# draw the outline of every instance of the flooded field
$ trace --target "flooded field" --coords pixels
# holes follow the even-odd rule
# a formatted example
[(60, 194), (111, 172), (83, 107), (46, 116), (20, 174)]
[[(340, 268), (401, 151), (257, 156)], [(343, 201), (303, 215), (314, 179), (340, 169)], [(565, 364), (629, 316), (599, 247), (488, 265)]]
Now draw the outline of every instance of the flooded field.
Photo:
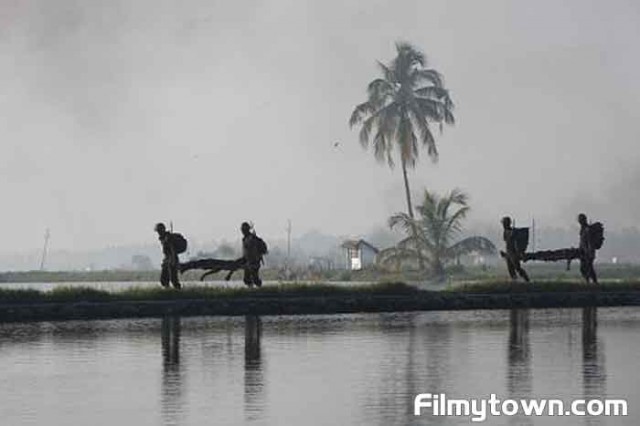
[(0, 386), (2, 424), (21, 425), (52, 424), (79, 425), (137, 424), (142, 425), (261, 424), (468, 424), (468, 417), (413, 417), (412, 404), (415, 393), (436, 392), (459, 398), (482, 398), (494, 393), (503, 398), (627, 398), (630, 416), (614, 418), (542, 418), (506, 417), (490, 419), (492, 424), (574, 424), (583, 422), (605, 424), (633, 424), (640, 395), (636, 385), (640, 374), (633, 368), (640, 345), (636, 337), (640, 319), (639, 308), (586, 308), (582, 309), (444, 312), (281, 317), (209, 317), (10, 324), (0, 324), (0, 360), (4, 367)]

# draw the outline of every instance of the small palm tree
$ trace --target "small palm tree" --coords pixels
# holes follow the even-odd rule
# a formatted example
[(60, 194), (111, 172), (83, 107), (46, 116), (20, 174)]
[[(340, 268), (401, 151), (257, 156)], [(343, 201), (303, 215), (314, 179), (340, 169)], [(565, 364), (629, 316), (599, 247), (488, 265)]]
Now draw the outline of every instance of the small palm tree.
[(412, 220), (414, 216), (406, 168), (415, 166), (419, 156), (420, 147), (426, 147), (428, 155), (435, 161), (438, 153), (431, 127), (435, 122), (442, 131), (443, 123), (454, 124), (453, 105), (449, 93), (444, 87), (442, 75), (435, 70), (426, 68), (427, 62), (424, 54), (408, 43), (396, 43), (397, 55), (389, 65), (378, 62), (382, 76), (368, 83), (368, 100), (356, 106), (349, 121), (350, 126), (361, 125), (359, 137), (362, 145), (366, 148), (371, 138), (375, 157), (381, 162), (386, 160), (390, 167), (394, 167), (393, 151), (397, 149), (403, 174), (408, 215)]
[(456, 241), (462, 230), (462, 223), (470, 209), (467, 195), (458, 189), (455, 189), (443, 197), (425, 190), (422, 204), (417, 207), (419, 218), (415, 220), (405, 213), (397, 213), (388, 220), (391, 228), (400, 227), (408, 236), (395, 246), (381, 251), (378, 256), (378, 261), (382, 264), (394, 264), (398, 266), (403, 262), (419, 262), (425, 258), (432, 274), (438, 278), (444, 277), (444, 264), (462, 255), (477, 252), (489, 254), (494, 254), (496, 249), (493, 243), (486, 238), (479, 236), (469, 237)]

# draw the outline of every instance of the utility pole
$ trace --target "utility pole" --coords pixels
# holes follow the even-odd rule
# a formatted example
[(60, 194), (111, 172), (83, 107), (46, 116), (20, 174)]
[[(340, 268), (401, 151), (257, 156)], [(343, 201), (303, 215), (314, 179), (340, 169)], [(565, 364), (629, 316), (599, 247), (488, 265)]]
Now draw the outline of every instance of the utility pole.
[(291, 227), (291, 221), (292, 220), (288, 219), (287, 226), (287, 251), (286, 266), (286, 270), (288, 274), (290, 263), (290, 247)]
[(532, 217), (532, 226), (531, 224), (532, 230), (532, 251), (535, 252), (536, 250), (536, 245), (535, 226), (535, 219), (536, 218)]
[(50, 231), (48, 227), (45, 232), (44, 239), (44, 245), (41, 260), (40, 267), (40, 271), (43, 271), (45, 263), (48, 246), (48, 244), (50, 237)]

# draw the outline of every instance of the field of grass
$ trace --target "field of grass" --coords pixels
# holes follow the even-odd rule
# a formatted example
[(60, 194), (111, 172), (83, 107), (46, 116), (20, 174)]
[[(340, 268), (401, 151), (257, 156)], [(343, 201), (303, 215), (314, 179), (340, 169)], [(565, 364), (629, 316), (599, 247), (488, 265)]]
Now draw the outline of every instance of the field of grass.
[[(60, 302), (106, 302), (129, 301), (150, 301), (232, 299), (250, 298), (254, 299), (267, 298), (309, 298), (333, 296), (339, 297), (395, 296), (403, 296), (436, 294), (437, 292), (401, 282), (392, 282), (353, 286), (335, 285), (328, 283), (291, 283), (266, 286), (261, 288), (192, 286), (177, 290), (158, 287), (149, 288), (135, 287), (114, 292), (85, 287), (58, 287), (48, 291), (29, 289), (0, 289), (0, 304), (12, 304)], [(597, 286), (574, 281), (544, 281), (528, 284), (499, 281), (486, 281), (464, 282), (450, 285), (440, 290), (445, 294), (487, 294), (565, 292), (623, 292), (640, 290), (640, 280), (630, 281), (605, 281)]]
[(147, 281), (158, 281), (160, 271), (137, 271), (115, 270), (105, 270), (103, 271), (31, 271), (7, 272), (0, 273), (0, 283), (50, 283), (73, 282), (123, 282), (134, 281), (138, 282)]
[(147, 288), (133, 288), (112, 292), (85, 287), (58, 287), (48, 291), (44, 291), (32, 289), (0, 289), (0, 303), (85, 302), (136, 301), (149, 301), (236, 298), (293, 297), (313, 297), (361, 294), (366, 295), (395, 295), (416, 293), (420, 291), (415, 287), (400, 283), (383, 283), (350, 287), (327, 284), (307, 283), (296, 283), (258, 288), (238, 287), (209, 287), (201, 286), (185, 287), (180, 290), (159, 287)]
[(514, 283), (507, 281), (494, 281), (490, 280), (466, 282), (460, 282), (449, 285), (442, 291), (450, 293), (472, 293), (493, 294), (516, 293), (529, 293), (533, 292), (537, 293), (570, 292), (609, 292), (636, 291), (640, 290), (640, 280), (636, 279), (628, 280), (603, 280), (597, 285), (591, 284), (587, 284), (582, 281), (568, 280), (539, 280), (529, 284), (518, 282)]
[[(154, 282), (159, 280), (159, 271), (103, 270), (105, 271), (40, 271), (6, 272), (0, 273), (0, 283), (28, 283), (101, 282)], [(417, 271), (390, 272), (374, 270), (353, 271), (336, 270), (302, 274), (295, 279), (299, 281), (320, 282), (416, 282), (426, 280), (424, 274)], [(478, 280), (493, 281), (505, 281), (508, 277), (505, 266), (501, 263), (493, 266), (484, 266), (450, 267), (447, 271), (447, 282), (454, 282)], [(563, 281), (580, 279), (578, 263), (574, 262), (570, 271), (566, 270), (565, 264), (561, 262), (553, 263), (530, 262), (523, 265), (533, 280), (552, 280)], [(596, 264), (596, 270), (602, 279), (632, 280), (636, 279), (640, 280), (640, 265), (612, 264)], [(278, 271), (266, 268), (261, 271), (264, 280), (279, 281)], [(184, 281), (197, 281), (203, 271), (190, 271), (183, 275)], [(209, 276), (209, 280), (223, 280), (224, 272)], [(243, 271), (237, 271), (233, 278), (240, 279)]]

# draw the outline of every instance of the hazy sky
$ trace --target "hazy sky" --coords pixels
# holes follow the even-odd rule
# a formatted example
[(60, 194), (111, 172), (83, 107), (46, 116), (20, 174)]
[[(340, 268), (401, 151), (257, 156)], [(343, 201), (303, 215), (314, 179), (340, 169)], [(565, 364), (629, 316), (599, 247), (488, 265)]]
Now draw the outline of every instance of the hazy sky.
[(495, 221), (505, 212), (527, 222), (533, 216), (544, 225), (570, 226), (581, 209), (614, 227), (634, 226), (640, 203), (640, 77), (640, 5), (636, 0), (510, 1), (348, 1), (252, 0), (235, 2), (215, 0), (0, 0), (0, 192), (3, 196), (1, 252), (40, 247), (45, 227), (51, 227), (53, 248), (79, 249), (154, 241), (153, 223), (172, 219), (176, 228), (195, 240), (236, 238), (241, 220), (254, 220), (258, 232), (268, 237), (284, 237), (287, 217), (298, 234), (314, 228), (333, 234), (360, 234), (383, 224), (391, 213), (405, 209), (401, 172), (376, 163), (372, 154), (360, 148), (357, 132), (346, 125), (354, 105), (365, 100), (366, 83), (377, 76), (376, 60), (389, 61), (395, 55), (394, 42), (407, 40), (425, 51), (433, 67), (443, 73), (456, 105), (457, 124), (437, 139), (441, 157), (437, 166), (424, 157), (410, 177), (414, 194), (426, 187), (443, 192), (457, 186), (470, 193), (475, 221)]

